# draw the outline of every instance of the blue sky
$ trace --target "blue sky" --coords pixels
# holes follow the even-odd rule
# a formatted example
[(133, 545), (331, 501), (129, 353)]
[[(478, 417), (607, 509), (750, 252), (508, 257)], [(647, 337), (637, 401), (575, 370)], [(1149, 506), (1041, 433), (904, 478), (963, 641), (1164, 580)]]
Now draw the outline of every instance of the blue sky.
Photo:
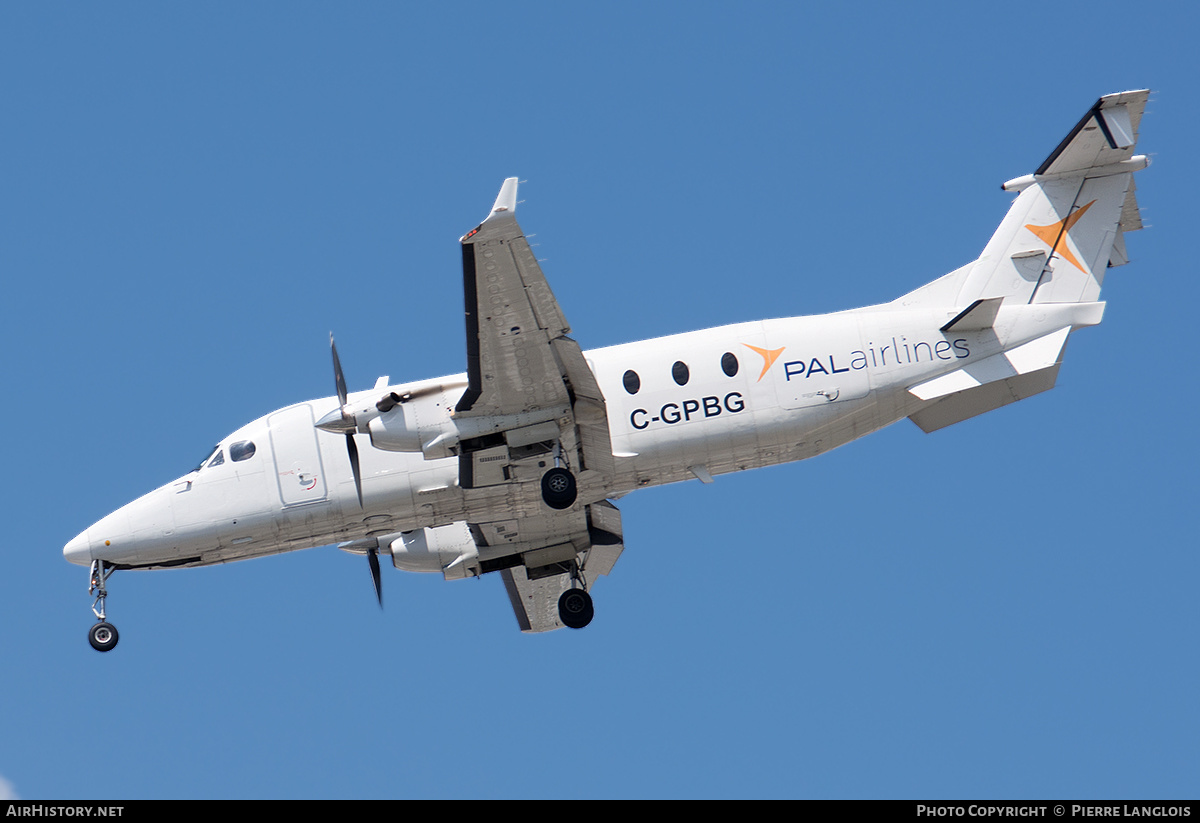
[[(605, 4), (283, 4), (45, 4), (0, 7), (0, 258), (5, 286), (4, 428), (12, 442), (3, 488), (8, 518), (0, 677), (0, 786), (23, 798), (524, 797), (1194, 797), (1200, 772), (1197, 641), (1195, 305), (1196, 23), (1189, 4)], [(108, 607), (122, 644), (108, 656), (89, 648), (86, 572), (62, 560), (62, 544), (111, 510), (190, 469), (225, 433), (280, 406), (332, 393), (327, 333), (335, 331), (350, 388), (464, 370), (458, 237), (484, 217), (504, 177), (524, 178), (520, 219), (584, 348), (764, 317), (819, 313), (889, 300), (976, 257), (1010, 202), (998, 184), (1033, 170), (1101, 93), (1152, 87), (1139, 145), (1155, 160), (1137, 179), (1147, 230), (1128, 238), (1132, 263), (1106, 280), (1104, 325), (1074, 335), (1055, 391), (929, 436), (906, 421), (813, 461), (637, 493), (622, 500), (627, 551), (595, 591), (597, 618), (586, 631), (520, 635), (498, 579), (454, 582), (384, 569), (385, 611), (376, 606), (365, 561), (327, 548), (216, 568), (115, 575)]]

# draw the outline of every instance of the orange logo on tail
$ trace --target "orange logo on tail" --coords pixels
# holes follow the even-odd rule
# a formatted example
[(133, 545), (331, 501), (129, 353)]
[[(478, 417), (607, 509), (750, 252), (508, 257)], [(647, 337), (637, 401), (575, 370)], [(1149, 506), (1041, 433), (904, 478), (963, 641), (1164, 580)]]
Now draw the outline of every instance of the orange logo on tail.
[(1045, 226), (1039, 226), (1027, 223), (1024, 227), (1032, 232), (1047, 245), (1051, 247), (1051, 255), (1056, 253), (1073, 265), (1082, 272), (1087, 273), (1083, 266), (1072, 253), (1065, 242), (1069, 231), (1073, 226), (1096, 201), (1093, 200), (1078, 210), (1059, 221)]

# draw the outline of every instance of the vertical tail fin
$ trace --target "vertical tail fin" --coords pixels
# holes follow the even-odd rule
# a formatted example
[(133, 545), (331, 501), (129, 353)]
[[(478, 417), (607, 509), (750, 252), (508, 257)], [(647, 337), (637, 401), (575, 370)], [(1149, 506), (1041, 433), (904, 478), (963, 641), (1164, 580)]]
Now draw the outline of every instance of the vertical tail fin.
[(1134, 155), (1139, 124), (1149, 93), (1145, 90), (1110, 94), (1100, 98), (1034, 174), (1004, 183), (1005, 190), (1020, 192), (979, 259), (961, 271), (956, 305), (965, 306), (978, 299), (1004, 297), (1013, 302), (1034, 303), (1088, 302), (1097, 300), (1107, 267), (1127, 263), (1123, 233), (1142, 228), (1131, 174), (1149, 164), (1147, 157)]

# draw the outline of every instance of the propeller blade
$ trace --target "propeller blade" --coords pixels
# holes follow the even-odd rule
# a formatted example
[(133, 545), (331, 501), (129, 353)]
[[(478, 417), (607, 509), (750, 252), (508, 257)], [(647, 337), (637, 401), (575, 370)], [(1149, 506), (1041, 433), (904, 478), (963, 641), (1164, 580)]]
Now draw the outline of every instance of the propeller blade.
[(330, 338), (336, 388), (340, 405), (340, 425), (331, 413), (317, 423), (318, 427), (333, 431), (341, 431), (345, 432), (348, 455), (356, 488), (359, 505), (363, 509), (363, 499), (359, 457), (354, 435), (355, 428), (353, 415), (348, 415), (345, 410), (348, 397), (346, 383), (332, 332)]
[(360, 471), (359, 456), (353, 432), (346, 432), (345, 435), (349, 459), (356, 488), (360, 508), (363, 508), (363, 503), (362, 484)]
[(330, 338), (335, 378), (335, 383), (340, 405), (343, 407), (346, 405), (348, 394), (345, 380), (332, 333), (330, 333)]
[(376, 584), (376, 598), (379, 602), (379, 608), (383, 608), (383, 582), (379, 578), (379, 553), (373, 548), (367, 552), (367, 563), (371, 563), (371, 582)]
[(368, 552), (368, 558), (375, 590), (380, 607), (382, 608), (382, 597), (381, 584), (380, 565), (376, 549), (370, 549)]

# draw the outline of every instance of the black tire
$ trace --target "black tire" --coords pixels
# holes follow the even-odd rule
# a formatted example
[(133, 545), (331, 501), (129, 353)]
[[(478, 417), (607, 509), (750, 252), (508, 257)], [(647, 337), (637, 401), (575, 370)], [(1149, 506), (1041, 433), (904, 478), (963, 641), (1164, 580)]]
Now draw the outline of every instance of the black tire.
[(111, 624), (107, 622), (99, 622), (92, 627), (89, 632), (89, 642), (94, 649), (101, 652), (106, 652), (111, 650), (116, 647), (119, 639), (119, 635), (115, 627)]
[(582, 629), (590, 623), (594, 616), (594, 609), (592, 600), (589, 594), (582, 589), (569, 589), (562, 594), (558, 602), (558, 609), (561, 622), (566, 626), (573, 629)]
[(566, 469), (560, 467), (556, 467), (548, 470), (543, 476), (541, 483), (542, 494), (544, 501), (549, 507), (560, 510), (568, 508), (575, 503), (577, 496), (577, 486), (576, 481), (572, 473)]

